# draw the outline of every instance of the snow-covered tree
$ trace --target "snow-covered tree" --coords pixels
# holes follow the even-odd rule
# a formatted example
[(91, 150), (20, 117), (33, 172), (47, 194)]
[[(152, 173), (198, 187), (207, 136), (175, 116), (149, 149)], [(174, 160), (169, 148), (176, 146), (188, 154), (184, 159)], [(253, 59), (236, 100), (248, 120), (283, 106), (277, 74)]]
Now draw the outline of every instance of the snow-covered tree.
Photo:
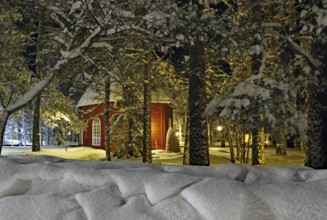
[[(0, 26), (2, 34), (0, 39), (1, 49), (1, 62), (0, 69), (1, 79), (0, 94), (1, 105), (0, 120), (0, 144), (2, 141), (6, 123), (10, 115), (29, 103), (41, 92), (50, 81), (53, 75), (54, 74), (49, 74), (44, 80), (39, 82), (34, 85), (30, 82), (31, 73), (29, 72), (27, 64), (24, 58), (23, 53), (26, 48), (28, 39), (28, 35), (18, 27), (20, 22), (22, 19), (22, 14), (5, 1), (1, 3), (0, 16), (1, 21)], [(30, 85), (32, 86), (29, 90)]]
[[(296, 106), (296, 98), (301, 88), (299, 85), (303, 80), (302, 76), (294, 74), (294, 65), (299, 62), (290, 50), (294, 45), (299, 49), (292, 40), (284, 41), (275, 41), (275, 32), (280, 33), (281, 30), (287, 29), (294, 20), (290, 20), (285, 14), (292, 14), (292, 11), (284, 11), (287, 7), (294, 5), (289, 2), (255, 1), (253, 2), (240, 2), (239, 7), (241, 12), (236, 19), (238, 21), (241, 38), (234, 42), (237, 46), (230, 45), (230, 54), (234, 56), (232, 62), (233, 75), (231, 80), (235, 81), (231, 91), (226, 91), (211, 101), (206, 110), (207, 115), (210, 116), (217, 114), (221, 117), (237, 121), (242, 125), (258, 132), (260, 128), (267, 128), (270, 132), (274, 130), (300, 134), (305, 138), (306, 125), (307, 123), (303, 113), (298, 110)], [(252, 164), (260, 164), (264, 160), (254, 156), (257, 160)], [(270, 14), (268, 8), (274, 8), (275, 13)], [(243, 60), (243, 62), (237, 61), (237, 59)]]
[(308, 120), (309, 124), (308, 135), (308, 143), (306, 155), (307, 157), (306, 165), (318, 169), (327, 168), (327, 140), (326, 136), (327, 122), (327, 107), (326, 103), (327, 91), (326, 92), (327, 84), (327, 67), (326, 63), (327, 55), (327, 28), (326, 30), (327, 22), (327, 1), (323, 0), (316, 0), (314, 1), (298, 1), (297, 7), (298, 6), (300, 13), (299, 23), (301, 28), (301, 34), (308, 36), (310, 39), (310, 52), (303, 50), (302, 56), (306, 58), (308, 65), (303, 68), (307, 74), (306, 77), (309, 79), (308, 84)]
[[(170, 8), (169, 18), (166, 23), (162, 24), (160, 30), (162, 35), (172, 37), (175, 46), (186, 48), (187, 52), (188, 68), (188, 72), (187, 76), (189, 80), (188, 97), (190, 132), (190, 164), (195, 165), (210, 165), (209, 156), (208, 145), (207, 126), (205, 118), (203, 114), (207, 102), (206, 85), (206, 59), (205, 50), (207, 42), (211, 41), (217, 43), (213, 45), (217, 51), (221, 50), (224, 39), (228, 36), (232, 25), (231, 18), (224, 11), (228, 8), (225, 3), (213, 1), (177, 1), (177, 7)], [(185, 151), (187, 154), (187, 147)]]

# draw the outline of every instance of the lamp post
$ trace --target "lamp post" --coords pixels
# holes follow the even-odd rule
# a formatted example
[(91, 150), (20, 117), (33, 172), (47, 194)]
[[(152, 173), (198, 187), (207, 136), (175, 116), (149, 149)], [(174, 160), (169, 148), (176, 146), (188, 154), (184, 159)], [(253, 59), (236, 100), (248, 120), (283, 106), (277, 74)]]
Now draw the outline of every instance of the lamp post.
[(223, 144), (222, 141), (221, 132), (223, 129), (223, 127), (219, 125), (217, 126), (218, 134), (218, 140), (219, 140), (221, 144), (221, 148)]

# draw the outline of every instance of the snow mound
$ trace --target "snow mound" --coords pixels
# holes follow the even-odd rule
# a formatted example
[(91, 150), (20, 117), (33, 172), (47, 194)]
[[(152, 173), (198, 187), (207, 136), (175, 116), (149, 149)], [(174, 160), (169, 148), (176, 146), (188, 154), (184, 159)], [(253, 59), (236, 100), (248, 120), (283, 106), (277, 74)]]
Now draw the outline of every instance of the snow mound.
[(119, 162), (93, 161), (78, 161), (46, 156), (27, 157), (22, 156), (10, 157), (0, 156), (0, 219), (12, 220), (23, 219), (71, 220), (76, 219), (80, 220), (87, 219), (91, 220), (112, 219), (138, 219), (142, 220), (153, 219), (224, 219), (324, 219), (327, 214), (327, 170), (316, 170), (305, 167), (296, 166), (280, 167), (254, 167), (246, 165), (224, 165), (209, 167), (177, 166)]

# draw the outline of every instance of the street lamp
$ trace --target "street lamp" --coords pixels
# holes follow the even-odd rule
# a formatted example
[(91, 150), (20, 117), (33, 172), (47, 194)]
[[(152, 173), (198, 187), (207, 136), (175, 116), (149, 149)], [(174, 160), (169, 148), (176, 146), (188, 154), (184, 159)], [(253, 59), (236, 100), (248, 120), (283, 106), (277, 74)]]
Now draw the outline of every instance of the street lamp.
[(218, 125), (217, 127), (218, 133), (218, 140), (220, 141), (221, 145), (219, 146), (224, 147), (225, 144), (223, 140), (222, 141), (221, 131), (223, 130), (223, 126)]

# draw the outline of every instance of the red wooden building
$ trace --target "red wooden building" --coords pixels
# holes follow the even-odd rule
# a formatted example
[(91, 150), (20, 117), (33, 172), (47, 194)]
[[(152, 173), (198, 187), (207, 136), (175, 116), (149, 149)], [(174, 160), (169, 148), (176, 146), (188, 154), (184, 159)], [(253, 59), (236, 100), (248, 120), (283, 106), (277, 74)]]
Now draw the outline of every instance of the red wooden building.
[[(81, 119), (86, 121), (87, 125), (86, 129), (80, 132), (80, 145), (103, 149), (105, 148), (104, 114), (104, 103), (100, 100), (104, 98), (99, 99), (100, 95), (89, 88), (82, 96), (77, 104), (77, 108), (82, 112), (84, 112), (80, 114)], [(166, 136), (170, 121), (173, 122), (173, 111), (174, 105), (172, 100), (161, 88), (152, 93), (151, 125), (151, 129), (152, 149), (165, 149), (166, 143)], [(111, 103), (110, 107), (112, 110), (116, 110), (113, 105), (116, 100), (122, 97), (117, 93), (111, 93), (110, 99)], [(110, 117), (112, 116), (113, 112), (110, 112)]]

